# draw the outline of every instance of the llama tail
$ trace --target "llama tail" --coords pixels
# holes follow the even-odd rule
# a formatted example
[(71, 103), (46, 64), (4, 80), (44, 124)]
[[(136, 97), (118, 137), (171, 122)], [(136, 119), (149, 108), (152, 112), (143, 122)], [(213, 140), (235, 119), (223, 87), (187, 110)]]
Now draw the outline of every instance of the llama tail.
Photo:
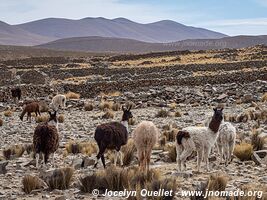
[(176, 138), (178, 145), (181, 145), (182, 144), (182, 140), (183, 138), (187, 139), (190, 138), (190, 135), (188, 131), (179, 131), (176, 136)]

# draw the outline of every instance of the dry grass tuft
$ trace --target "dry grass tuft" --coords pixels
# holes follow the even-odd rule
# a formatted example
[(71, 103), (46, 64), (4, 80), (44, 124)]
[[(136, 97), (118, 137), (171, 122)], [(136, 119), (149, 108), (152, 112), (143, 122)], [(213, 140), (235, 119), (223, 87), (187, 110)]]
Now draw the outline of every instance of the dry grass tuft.
[(121, 104), (117, 102), (116, 102), (112, 104), (112, 110), (115, 111), (119, 111), (121, 108)]
[[(240, 190), (243, 191), (245, 195), (241, 196), (237, 196), (238, 200), (267, 200), (267, 185), (265, 184), (247, 184), (240, 187)], [(251, 195), (251, 193), (255, 194), (253, 196), (249, 195), (250, 192)], [(232, 197), (230, 200), (234, 200)]]
[(132, 162), (135, 156), (135, 152), (137, 151), (132, 138), (130, 138), (125, 146), (123, 146), (121, 150), (122, 150), (123, 156), (123, 166), (129, 166)]
[(175, 117), (182, 117), (182, 115), (180, 111), (176, 111), (175, 113)]
[(17, 158), (22, 156), (25, 151), (25, 147), (22, 145), (15, 145), (11, 146), (3, 150), (3, 156), (4, 156), (6, 160), (10, 160), (12, 157), (16, 157)]
[(251, 160), (251, 158), (253, 151), (253, 146), (250, 144), (246, 143), (242, 143), (240, 144), (235, 146), (234, 153), (234, 155), (240, 159), (242, 161)]
[(258, 151), (258, 150), (262, 150), (264, 145), (265, 144), (267, 139), (263, 137), (259, 137), (259, 136), (261, 133), (262, 132), (258, 129), (253, 129), (252, 132), (251, 143), (253, 147), (253, 150)]
[(109, 101), (101, 101), (98, 107), (99, 107), (100, 110), (111, 109), (112, 109), (113, 102)]
[(129, 121), (129, 125), (135, 125), (136, 123), (136, 119), (134, 118), (130, 118)]
[(98, 148), (95, 142), (77, 142), (69, 141), (65, 146), (66, 150), (68, 154), (76, 154), (81, 153), (90, 156), (94, 153), (96, 153)]
[(68, 189), (72, 180), (73, 172), (74, 174), (74, 169), (69, 167), (65, 168), (63, 168), (54, 170), (52, 176), (48, 177), (46, 181), (47, 184), (50, 190), (58, 189), (63, 190)]
[(210, 191), (224, 191), (227, 185), (228, 179), (229, 178), (222, 174), (213, 174), (211, 175), (210, 175), (207, 188)]
[(107, 188), (107, 183), (106, 183), (104, 178), (95, 173), (92, 173), (84, 177), (79, 178), (79, 182), (78, 185), (80, 190), (85, 193), (91, 193), (94, 189), (99, 188)]
[(176, 134), (178, 133), (178, 129), (171, 129), (171, 130), (163, 132), (163, 136), (165, 136), (167, 141), (170, 142), (172, 142), (176, 140)]
[(126, 108), (132, 107), (130, 108), (133, 109), (136, 107), (135, 103), (131, 101), (127, 101), (125, 105)]
[(30, 194), (32, 190), (40, 189), (44, 187), (44, 184), (43, 183), (38, 177), (30, 175), (25, 175), (22, 180), (23, 190), (26, 194)]
[(177, 153), (176, 150), (176, 146), (173, 144), (168, 144), (165, 148), (168, 152), (168, 157), (170, 162), (176, 162)]
[(84, 106), (84, 110), (87, 111), (92, 111), (94, 109), (94, 105), (91, 103), (86, 103)]
[(159, 143), (161, 147), (164, 147), (166, 144), (167, 139), (166, 136), (162, 136), (159, 140)]
[(42, 101), (40, 101), (39, 104), (39, 108), (40, 112), (48, 112), (49, 111), (49, 107), (46, 102)]
[(10, 110), (6, 110), (5, 112), (4, 110), (4, 116), (7, 117), (11, 117), (13, 114), (14, 113)]
[(114, 118), (114, 114), (113, 111), (109, 110), (108, 109), (102, 117), (104, 119), (113, 119)]
[(3, 121), (0, 117), (0, 126), (3, 126)]
[(164, 109), (160, 109), (155, 116), (156, 117), (161, 118), (165, 118), (169, 116), (169, 112), (168, 111)]
[(79, 99), (80, 98), (80, 94), (73, 92), (69, 91), (69, 92), (65, 94), (66, 98), (69, 99)]
[(63, 123), (65, 118), (64, 119), (64, 114), (63, 116), (62, 114), (57, 117), (59, 123)]
[(177, 105), (174, 101), (173, 103), (168, 104), (167, 106), (172, 110), (176, 109)]
[(37, 123), (46, 122), (49, 120), (49, 116), (45, 114), (45, 115), (38, 116), (36, 117), (36, 121)]
[(267, 92), (262, 96), (261, 100), (262, 102), (266, 102), (267, 100)]

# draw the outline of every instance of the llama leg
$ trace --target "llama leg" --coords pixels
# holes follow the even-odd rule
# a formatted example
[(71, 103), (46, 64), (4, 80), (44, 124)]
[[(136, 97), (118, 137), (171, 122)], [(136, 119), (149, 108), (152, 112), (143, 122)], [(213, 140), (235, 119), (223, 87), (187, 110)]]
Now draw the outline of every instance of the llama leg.
[(230, 158), (229, 148), (229, 144), (225, 144), (224, 148), (225, 162), (225, 166), (227, 166), (229, 162)]
[(204, 150), (204, 158), (206, 165), (207, 172), (208, 171), (210, 171), (209, 166), (209, 157), (210, 151), (211, 149), (206, 147)]
[(36, 159), (36, 168), (40, 167), (39, 166), (39, 155), (40, 157), (39, 153), (36, 153), (35, 157)]
[(104, 154), (106, 147), (107, 146), (105, 146), (101, 144), (102, 145), (98, 145), (99, 147), (99, 152), (96, 157), (96, 160), (94, 166), (95, 169), (97, 165), (100, 158), (101, 158), (103, 166), (104, 166), (104, 162), (102, 161), (106, 161), (102, 158), (103, 153)]
[(52, 158), (53, 167), (55, 167), (55, 153), (53, 153)]
[(187, 149), (189, 148), (185, 148), (180, 157), (181, 162), (181, 166), (185, 169), (183, 170), (186, 170), (186, 167), (185, 162), (188, 157), (192, 154), (193, 150), (191, 148)]
[(116, 149), (114, 152), (115, 155), (114, 160), (114, 164), (116, 167), (117, 163), (118, 153)]
[(202, 149), (198, 151), (197, 152), (197, 171), (199, 172), (200, 171), (201, 163), (201, 162), (203, 158), (203, 150)]
[(221, 144), (218, 144), (218, 150), (220, 155), (220, 159), (219, 164), (221, 164), (223, 159), (223, 148)]
[(233, 150), (234, 152), (235, 140), (233, 143), (232, 141), (229, 145), (229, 158), (230, 156), (229, 160), (230, 158), (229, 163), (232, 161)]
[(176, 152), (177, 156), (176, 159), (178, 167), (178, 171), (181, 172), (181, 161), (180, 156), (182, 152), (182, 146), (177, 144), (176, 147)]
[(119, 151), (120, 157), (120, 165), (123, 166), (123, 162), (122, 153), (123, 152)]

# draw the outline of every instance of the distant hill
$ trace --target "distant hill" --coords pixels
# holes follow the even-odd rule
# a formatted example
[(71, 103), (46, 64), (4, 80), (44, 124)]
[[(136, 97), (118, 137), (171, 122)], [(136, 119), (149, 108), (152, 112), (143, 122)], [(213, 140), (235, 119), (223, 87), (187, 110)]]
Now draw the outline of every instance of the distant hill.
[(56, 38), (38, 35), (19, 28), (20, 27), (13, 26), (6, 23), (0, 21), (0, 45), (14, 45), (29, 46), (36, 45), (48, 42), (53, 40)]
[(171, 43), (151, 43), (143, 42), (135, 40), (118, 38), (94, 37), (83, 37), (62, 39), (51, 42), (37, 46), (40, 48), (45, 48), (57, 50), (79, 51), (98, 52), (128, 53), (134, 53), (157, 52), (164, 51), (187, 50), (207, 50), (212, 49), (235, 48), (240, 48), (263, 44), (267, 45), (267, 36), (266, 35), (262, 36), (243, 36), (227, 37), (219, 39), (207, 39), (187, 40)]
[(98, 18), (86, 18), (78, 20), (74, 20), (61, 18), (49, 18), (21, 24), (14, 26), (26, 31), (51, 38), (55, 38), (59, 39), (66, 38), (78, 37), (97, 36), (103, 37), (124, 38), (137, 40), (147, 42), (159, 43), (172, 42), (188, 39), (213, 39), (225, 37), (226, 35), (216, 32), (201, 28), (197, 28), (185, 25), (169, 20), (165, 20), (152, 23), (144, 24), (137, 23), (124, 18), (108, 19), (100, 17)]

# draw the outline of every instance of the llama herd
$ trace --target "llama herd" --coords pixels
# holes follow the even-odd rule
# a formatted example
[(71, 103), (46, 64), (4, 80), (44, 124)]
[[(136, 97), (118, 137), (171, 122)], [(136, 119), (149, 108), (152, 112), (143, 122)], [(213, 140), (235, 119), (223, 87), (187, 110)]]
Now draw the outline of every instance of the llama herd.
[[(189, 156), (191, 156), (193, 152), (197, 152), (197, 171), (199, 171), (201, 166), (201, 161), (205, 162), (207, 171), (209, 171), (209, 158), (212, 148), (217, 146), (221, 161), (225, 159), (226, 167), (231, 160), (235, 143), (236, 135), (236, 129), (232, 124), (223, 120), (223, 108), (214, 108), (213, 116), (207, 121), (203, 127), (186, 127), (176, 133), (176, 146), (178, 171), (182, 171), (186, 169), (186, 162)], [(98, 125), (95, 130), (94, 138), (97, 144), (99, 149), (94, 166), (96, 168), (100, 158), (105, 169), (106, 165), (104, 155), (106, 150), (113, 150), (115, 154), (114, 164), (116, 165), (118, 157), (121, 165), (123, 165), (121, 147), (127, 144), (129, 136), (129, 129), (128, 127), (129, 121), (133, 116), (131, 111), (132, 107), (129, 104), (127, 107), (122, 106), (123, 115), (121, 121), (117, 122), (110, 122)], [(47, 164), (50, 154), (53, 154), (53, 166), (54, 164), (54, 154), (59, 146), (59, 135), (57, 117), (57, 110), (66, 108), (66, 96), (59, 94), (54, 97), (49, 105), (53, 112), (49, 112), (49, 118), (48, 122), (43, 122), (38, 124), (34, 131), (33, 140), (33, 149), (35, 153), (36, 163), (36, 167), (39, 168), (39, 158), (41, 157), (43, 161), (43, 164)], [(148, 174), (152, 150), (158, 141), (159, 135), (159, 130), (152, 121), (141, 121), (132, 132), (132, 136), (137, 152), (140, 170)], [(23, 121), (23, 117), (27, 112), (27, 119), (31, 121), (31, 113), (40, 114), (39, 106), (38, 102), (31, 102), (25, 106), (19, 118)], [(21, 96), (21, 92), (17, 92), (19, 95), (19, 99)]]

